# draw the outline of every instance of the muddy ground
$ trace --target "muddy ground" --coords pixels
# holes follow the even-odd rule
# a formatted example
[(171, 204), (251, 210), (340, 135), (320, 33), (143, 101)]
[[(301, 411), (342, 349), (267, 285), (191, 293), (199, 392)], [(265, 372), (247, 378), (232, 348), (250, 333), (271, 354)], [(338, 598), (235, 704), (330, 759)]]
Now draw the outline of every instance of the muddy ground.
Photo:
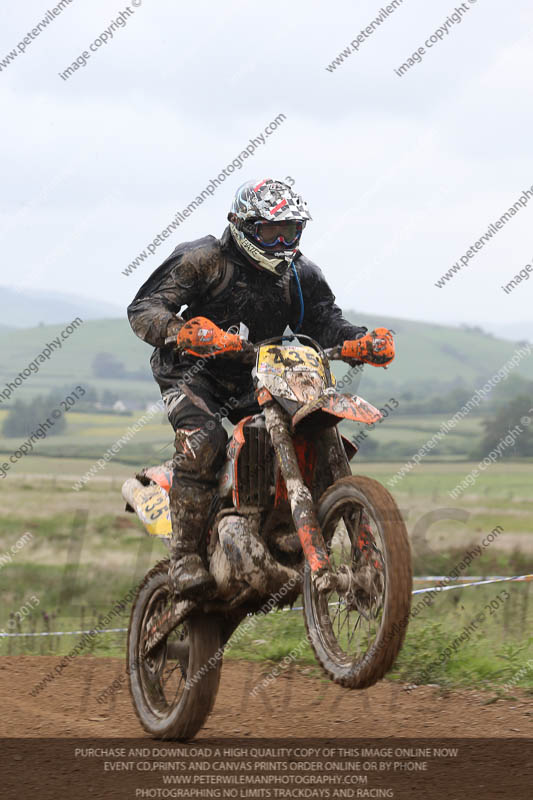
[[(251, 698), (249, 692), (261, 681), (263, 665), (256, 663), (227, 661), (223, 667), (221, 684), (214, 710), (198, 737), (409, 737), (533, 737), (533, 700), (522, 691), (516, 690), (514, 700), (494, 700), (494, 695), (472, 690), (455, 691), (447, 694), (428, 686), (412, 688), (396, 683), (384, 681), (365, 691), (348, 691), (300, 668), (283, 673), (264, 691)], [(80, 657), (34, 698), (30, 692), (44, 675), (54, 669), (58, 657), (0, 657), (0, 737), (138, 737), (144, 735), (133, 712), (126, 684), (114, 696), (114, 702), (99, 704), (95, 698), (124, 672), (124, 663), (118, 659)]]
[[(343, 690), (322, 678), (312, 668), (297, 668), (287, 671), (254, 698), (249, 693), (265, 676), (263, 664), (227, 661), (214, 711), (194, 743), (157, 742), (146, 737), (133, 713), (127, 687), (118, 680), (125, 673), (122, 660), (81, 656), (34, 697), (29, 693), (57, 665), (57, 657), (0, 657), (0, 735), (4, 737), (0, 749), (1, 797), (17, 799), (54, 800), (65, 795), (80, 800), (169, 797), (190, 799), (199, 797), (272, 798), (394, 797), (398, 800), (460, 800), (481, 796), (486, 800), (530, 800), (533, 781), (532, 746), (533, 704), (527, 694), (517, 691), (515, 699), (493, 701), (496, 696), (472, 690), (444, 693), (432, 686), (412, 687), (385, 681), (363, 692)], [(407, 757), (367, 762), (374, 771), (366, 774), (360, 763), (345, 768), (327, 763), (325, 749), (306, 761), (295, 747), (323, 747), (425, 747), (432, 755), (424, 762)], [(279, 767), (259, 760), (253, 751), (262, 745), (267, 747), (292, 746), (295, 754), (284, 756)], [(114, 681), (123, 686), (108, 704), (97, 703), (96, 697)], [(122, 756), (94, 754), (97, 747), (127, 747)], [(240, 762), (236, 772), (219, 760), (214, 748)], [(427, 771), (407, 772), (408, 763), (427, 767)], [(177, 755), (158, 750), (169, 746), (182, 748)], [(342, 783), (325, 787), (317, 781), (331, 781), (333, 776)], [(247, 747), (252, 755), (249, 763), (242, 759)], [(430, 749), (443, 746), (448, 755)], [(209, 781), (225, 781), (221, 787)]]

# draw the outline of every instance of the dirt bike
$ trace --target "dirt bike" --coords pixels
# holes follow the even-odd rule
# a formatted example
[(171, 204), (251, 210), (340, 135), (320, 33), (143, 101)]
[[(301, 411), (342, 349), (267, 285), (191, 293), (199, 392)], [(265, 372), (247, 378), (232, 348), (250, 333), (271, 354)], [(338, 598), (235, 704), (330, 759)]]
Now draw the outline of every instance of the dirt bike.
[[(225, 645), (246, 616), (292, 606), (301, 593), (308, 638), (317, 659), (331, 680), (349, 689), (363, 689), (379, 681), (392, 666), (402, 646), (410, 609), (412, 582), (410, 547), (404, 522), (392, 496), (379, 482), (364, 476), (352, 475), (349, 462), (358, 449), (338, 432), (337, 425), (343, 419), (371, 425), (381, 419), (382, 413), (361, 398), (337, 393), (328, 361), (341, 358), (340, 347), (324, 350), (312, 338), (301, 335), (271, 339), (253, 346), (248, 341), (242, 359), (251, 366), (259, 413), (240, 419), (228, 444), (225, 463), (218, 474), (218, 490), (211, 506), (201, 552), (217, 584), (216, 594), (200, 602), (173, 596), (168, 578), (168, 559), (160, 561), (143, 579), (133, 604), (128, 632), (127, 670), (134, 709), (144, 730), (158, 738), (191, 739), (202, 726), (215, 703)], [(169, 543), (171, 533), (169, 491), (172, 480), (172, 461), (147, 469), (125, 482), (122, 491), (128, 509), (136, 511), (148, 534)]]

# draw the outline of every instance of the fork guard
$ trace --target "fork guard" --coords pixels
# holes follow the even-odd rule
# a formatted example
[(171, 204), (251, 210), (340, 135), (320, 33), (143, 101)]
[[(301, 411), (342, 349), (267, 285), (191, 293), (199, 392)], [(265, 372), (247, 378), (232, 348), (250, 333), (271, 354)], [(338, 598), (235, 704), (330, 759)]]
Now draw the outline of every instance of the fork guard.
[(270, 436), (278, 462), (286, 487), (294, 523), (307, 562), (313, 574), (317, 576), (330, 569), (330, 563), (326, 547), (317, 518), (315, 506), (311, 493), (302, 476), (292, 437), (289, 431), (289, 423), (287, 415), (279, 406), (274, 404), (265, 406), (265, 418), (267, 430)]
[(291, 425), (293, 430), (307, 417), (316, 412), (323, 412), (338, 419), (345, 419), (370, 425), (382, 419), (382, 415), (379, 410), (357, 395), (341, 394), (330, 388), (317, 397), (299, 408), (297, 412), (292, 416)]

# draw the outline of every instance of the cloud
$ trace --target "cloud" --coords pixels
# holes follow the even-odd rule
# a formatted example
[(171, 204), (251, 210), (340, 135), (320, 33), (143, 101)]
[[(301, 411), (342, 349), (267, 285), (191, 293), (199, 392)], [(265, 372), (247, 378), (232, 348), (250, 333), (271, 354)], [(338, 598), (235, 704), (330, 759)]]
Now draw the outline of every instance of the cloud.
[[(529, 316), (529, 299), (523, 291), (504, 298), (499, 287), (505, 277), (530, 259), (530, 208), (444, 292), (432, 284), (533, 179), (530, 139), (533, 111), (525, 99), (533, 79), (533, 56), (526, 41), (533, 22), (533, 11), (525, 0), (504, 8), (482, 4), (409, 74), (400, 79), (392, 72), (451, 12), (448, 0), (422, 5), (408, 0), (333, 74), (324, 69), (379, 12), (379, 4), (370, 0), (357, 4), (342, 0), (333, 9), (319, 2), (273, 0), (268, 9), (239, 0), (216, 6), (206, 0), (178, 7), (170, 0), (145, 0), (125, 27), (66, 83), (57, 77), (124, 7), (98, 0), (90, 4), (75, 2), (0, 77), (5, 165), (0, 213), (0, 241), (3, 248), (5, 283), (79, 292), (124, 306), (137, 287), (180, 240), (221, 233), (233, 190), (250, 174), (291, 175), (308, 201), (314, 218), (304, 234), (303, 249), (323, 267), (344, 307), (443, 321), (485, 319), (496, 313), (503, 322)], [(230, 178), (131, 279), (120, 272), (173, 217), (281, 111), (288, 119), (245, 167)], [(0, 52), (6, 54), (43, 12), (39, 1), (7, 10)]]

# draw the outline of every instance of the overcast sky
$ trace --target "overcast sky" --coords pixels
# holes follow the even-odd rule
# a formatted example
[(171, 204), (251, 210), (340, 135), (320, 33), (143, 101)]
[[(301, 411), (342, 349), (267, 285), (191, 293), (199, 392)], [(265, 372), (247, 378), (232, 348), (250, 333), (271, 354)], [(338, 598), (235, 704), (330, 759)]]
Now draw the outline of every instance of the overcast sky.
[[(0, 70), (2, 189), (0, 204), (1, 285), (66, 292), (126, 306), (144, 280), (180, 241), (221, 234), (234, 190), (248, 178), (292, 176), (314, 216), (302, 239), (302, 250), (323, 268), (342, 306), (368, 312), (444, 322), (531, 321), (533, 277), (506, 295), (500, 287), (533, 260), (533, 200), (487, 243), (443, 289), (434, 284), (533, 183), (533, 101), (533, 7), (530, 0), (467, 0), (461, 23), (447, 24), (447, 32), (400, 78), (395, 72), (461, 5), (447, 0), (406, 0), (332, 72), (325, 69), (379, 13), (386, 0), (285, 2), (131, 0), (124, 27), (116, 27), (113, 38), (94, 52), (89, 47), (127, 6), (114, 0), (73, 0), (36, 38), (22, 41), (54, 6), (54, 0), (3, 3), (0, 39), (0, 64), (13, 49), (19, 53)], [(287, 120), (128, 278), (121, 271), (281, 112)], [(66, 81), (59, 77), (84, 50), (91, 58)]]

